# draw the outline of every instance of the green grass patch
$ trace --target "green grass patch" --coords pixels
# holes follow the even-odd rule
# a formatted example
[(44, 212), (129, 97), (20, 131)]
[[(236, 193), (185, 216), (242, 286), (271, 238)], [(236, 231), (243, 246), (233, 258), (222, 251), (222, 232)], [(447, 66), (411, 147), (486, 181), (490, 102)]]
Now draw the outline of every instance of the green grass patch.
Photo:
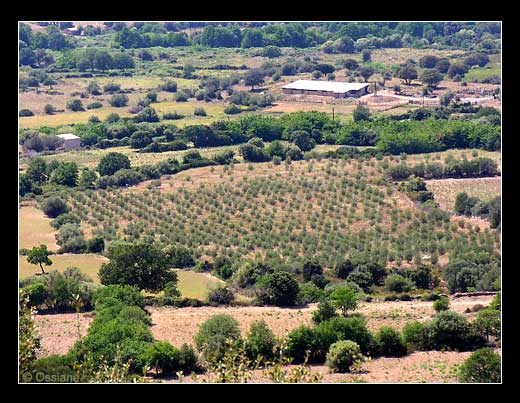
[(201, 300), (206, 300), (209, 292), (225, 282), (207, 273), (198, 273), (193, 271), (181, 270), (177, 270), (179, 280), (178, 284), (182, 297), (195, 298)]

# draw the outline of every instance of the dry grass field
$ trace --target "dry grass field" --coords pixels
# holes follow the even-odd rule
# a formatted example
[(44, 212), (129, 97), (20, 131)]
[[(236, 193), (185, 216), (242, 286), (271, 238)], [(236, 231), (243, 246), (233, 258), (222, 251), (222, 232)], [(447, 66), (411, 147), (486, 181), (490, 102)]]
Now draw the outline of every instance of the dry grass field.
[(55, 237), (56, 231), (50, 224), (52, 220), (44, 215), (45, 214), (34, 205), (19, 207), (19, 248), (25, 248), (29, 249), (40, 244), (46, 244), (49, 250), (54, 250), (58, 249)]
[(501, 195), (501, 177), (494, 177), (491, 178), (450, 179), (432, 180), (426, 181), (428, 189), (433, 192), (435, 200), (438, 202), (440, 207), (447, 211), (453, 211), (455, 200), (458, 193), (465, 192), (471, 197), (476, 197), (484, 201), (488, 201), (496, 197)]
[[(102, 263), (105, 263), (109, 261), (107, 257), (95, 254), (61, 254), (59, 255), (52, 255), (49, 257), (53, 263), (51, 266), (44, 266), (45, 272), (56, 271), (62, 272), (71, 267), (77, 267), (85, 274), (91, 278), (94, 282), (99, 283), (98, 273)], [(28, 263), (26, 256), (19, 256), (19, 278), (21, 279), (29, 277), (33, 275), (41, 273), (39, 266)]]

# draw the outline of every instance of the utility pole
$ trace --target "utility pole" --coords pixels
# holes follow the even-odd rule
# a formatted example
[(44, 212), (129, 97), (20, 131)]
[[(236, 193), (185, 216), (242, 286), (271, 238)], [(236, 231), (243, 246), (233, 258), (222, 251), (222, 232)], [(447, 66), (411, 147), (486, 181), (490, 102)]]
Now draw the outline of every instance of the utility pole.
[(333, 104), (332, 109), (332, 119), (334, 123), (334, 108), (335, 104)]

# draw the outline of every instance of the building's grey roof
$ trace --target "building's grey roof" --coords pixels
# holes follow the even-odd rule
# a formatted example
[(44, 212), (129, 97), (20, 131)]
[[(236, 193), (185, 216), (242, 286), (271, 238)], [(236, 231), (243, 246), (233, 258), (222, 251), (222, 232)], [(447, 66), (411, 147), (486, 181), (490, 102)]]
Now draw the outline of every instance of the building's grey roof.
[(60, 134), (56, 136), (59, 137), (65, 140), (74, 140), (79, 139), (81, 138), (77, 136), (72, 134), (73, 133), (67, 133), (63, 134)]
[(337, 93), (345, 93), (349, 91), (355, 90), (356, 91), (368, 86), (368, 83), (353, 83), (330, 81), (306, 80), (298, 80), (294, 82), (284, 86), (281, 88), (291, 89), (308, 90), (321, 91), (325, 91)]

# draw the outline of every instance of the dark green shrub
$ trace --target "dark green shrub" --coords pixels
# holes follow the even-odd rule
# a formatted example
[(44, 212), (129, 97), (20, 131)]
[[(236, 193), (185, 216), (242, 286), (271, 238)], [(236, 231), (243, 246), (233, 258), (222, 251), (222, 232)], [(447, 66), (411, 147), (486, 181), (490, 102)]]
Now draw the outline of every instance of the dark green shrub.
[(372, 349), (372, 336), (368, 329), (364, 317), (356, 316), (346, 318), (338, 316), (321, 323), (316, 327), (327, 328), (338, 334), (338, 340), (351, 340), (356, 342), (360, 347), (363, 354), (367, 354)]
[(300, 286), (298, 296), (296, 302), (298, 304), (306, 304), (318, 302), (323, 296), (323, 291), (319, 288), (312, 282), (308, 282)]
[(34, 116), (34, 114), (31, 110), (27, 109), (23, 109), (19, 111), (19, 116), (21, 117)]
[(224, 113), (229, 115), (232, 114), (238, 114), (242, 112), (242, 109), (238, 106), (234, 104), (231, 104), (225, 107), (227, 108), (224, 109)]
[(354, 364), (362, 359), (362, 355), (358, 344), (350, 340), (342, 340), (332, 344), (326, 356), (326, 364), (333, 372), (348, 372)]
[(221, 360), (223, 357), (228, 345), (227, 341), (235, 341), (241, 343), (242, 340), (239, 325), (235, 319), (228, 315), (221, 314), (219, 315), (215, 315), (206, 321), (201, 325), (197, 334), (194, 339), (196, 345), (200, 352), (201, 350), (205, 359), (210, 362), (215, 362)]
[(120, 285), (109, 285), (101, 288), (93, 295), (93, 303), (96, 309), (100, 309), (102, 306), (122, 303), (126, 305), (137, 306), (144, 309), (145, 306), (143, 297), (137, 288), (127, 285), (122, 286)]
[(286, 337), (287, 341), (287, 355), (293, 359), (295, 363), (299, 363), (304, 361), (308, 351), (310, 355), (314, 351), (315, 347), (315, 334), (313, 329), (304, 325), (302, 325), (289, 332)]
[(95, 102), (93, 102), (87, 105), (87, 109), (92, 110), (90, 109), (95, 109), (102, 108), (103, 104), (101, 102), (97, 101)]
[(128, 96), (127, 96), (123, 94), (115, 94), (108, 100), (109, 104), (113, 107), (124, 107), (128, 105)]
[(423, 324), (417, 321), (413, 321), (405, 324), (402, 329), (402, 333), (404, 341), (409, 351), (421, 350), (425, 349), (424, 328)]
[(347, 260), (344, 261), (338, 264), (335, 268), (335, 273), (337, 277), (342, 279), (346, 279), (350, 273), (354, 270), (354, 267), (351, 261), (347, 259)]
[(99, 236), (97, 236), (87, 241), (87, 248), (90, 253), (99, 253), (103, 252), (105, 243), (103, 238)]
[(63, 225), (67, 223), (79, 224), (81, 220), (79, 217), (74, 214), (70, 213), (65, 213), (60, 215), (55, 219), (51, 222), (52, 227), (58, 229)]
[(51, 218), (55, 218), (62, 214), (67, 213), (69, 210), (67, 206), (65, 201), (59, 197), (51, 197), (42, 202), (41, 207), (44, 213)]
[(385, 287), (388, 291), (399, 292), (407, 292), (411, 290), (413, 286), (412, 282), (408, 279), (398, 274), (389, 274), (385, 280)]
[(173, 372), (179, 368), (179, 351), (168, 342), (166, 341), (159, 341), (150, 345), (146, 350), (144, 354), (147, 365), (156, 371), (156, 374), (161, 373), (161, 375), (166, 375)]
[(332, 302), (327, 299), (320, 301), (317, 307), (317, 310), (313, 312), (312, 319), (315, 324), (318, 324), (322, 322), (327, 321), (332, 318), (338, 316), (336, 311), (336, 307), (332, 303)]
[(269, 359), (273, 357), (276, 343), (276, 339), (273, 333), (264, 321), (260, 320), (261, 321), (256, 321), (251, 324), (250, 329), (245, 342), (245, 348), (248, 357), (253, 360), (260, 356), (261, 356), (265, 359)]
[(179, 370), (185, 374), (189, 374), (194, 371), (198, 370), (198, 358), (196, 353), (194, 349), (188, 344), (184, 343), (179, 350)]
[(299, 290), (299, 285), (292, 275), (286, 272), (277, 272), (266, 275), (258, 284), (261, 294), (260, 300), (263, 303), (271, 304), (279, 306), (290, 306), (295, 305)]
[(234, 293), (226, 286), (221, 286), (214, 290), (210, 291), (208, 297), (208, 301), (213, 304), (218, 305), (227, 305), (234, 301), (235, 297)]
[(74, 112), (80, 111), (84, 111), (85, 110), (82, 104), (81, 100), (77, 99), (72, 99), (74, 100), (69, 100), (66, 105), (66, 108)]
[(64, 355), (52, 355), (35, 360), (29, 365), (29, 371), (31, 375), (29, 380), (27, 373), (22, 378), (24, 382), (47, 383), (69, 383), (80, 382), (79, 375), (75, 372), (71, 366), (71, 362), (68, 356)]
[(44, 284), (42, 283), (34, 283), (36, 284), (31, 284), (24, 287), (23, 289), (29, 297), (29, 304), (37, 308), (41, 306), (45, 301), (48, 297), (48, 294)]
[(194, 113), (195, 116), (207, 116), (207, 114), (203, 107), (197, 107), (199, 108), (195, 108)]
[(472, 332), (471, 325), (464, 316), (448, 310), (438, 313), (431, 322), (425, 324), (425, 332), (429, 346), (436, 349), (446, 348), (464, 351), (483, 344), (485, 340)]
[(387, 326), (383, 326), (374, 336), (374, 341), (376, 348), (376, 350), (379, 355), (393, 357), (399, 357), (407, 354), (407, 350), (406, 345), (402, 336), (401, 333), (392, 328)]
[(448, 310), (450, 305), (449, 300), (449, 299), (445, 297), (441, 297), (441, 298), (433, 302), (433, 307), (436, 312), (439, 312)]
[(501, 383), (501, 356), (493, 351), (491, 348), (482, 348), (472, 353), (470, 357), (463, 363), (459, 370), (459, 381), (463, 383)]

